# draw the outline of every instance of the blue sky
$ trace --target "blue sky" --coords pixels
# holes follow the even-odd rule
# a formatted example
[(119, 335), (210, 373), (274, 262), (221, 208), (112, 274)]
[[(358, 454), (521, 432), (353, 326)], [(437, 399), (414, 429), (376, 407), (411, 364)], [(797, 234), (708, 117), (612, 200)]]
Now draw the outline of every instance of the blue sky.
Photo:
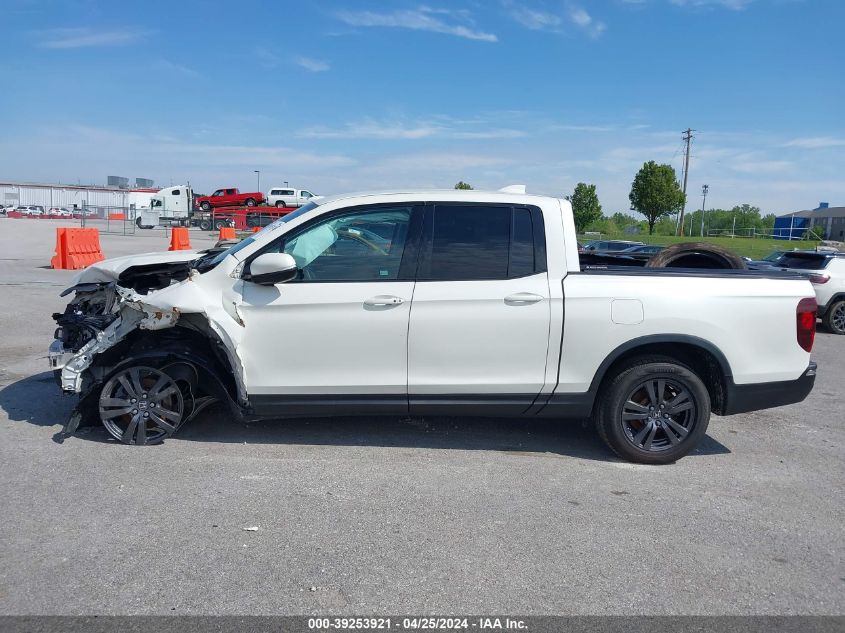
[(0, 45), (0, 179), (104, 183), (107, 175), (151, 177), (160, 185), (191, 183), (203, 193), (228, 184), (254, 190), (258, 168), (263, 189), (283, 181), (324, 194), (375, 188), (450, 187), (459, 179), (487, 189), (522, 182), (533, 192), (564, 196), (580, 181), (595, 183), (606, 212), (628, 210), (627, 196), (634, 173), (647, 160), (672, 163), (681, 175), (681, 130), (695, 128), (689, 186), (691, 207), (699, 206), (701, 184), (710, 184), (708, 207), (750, 203), (776, 213), (814, 207), (821, 200), (845, 205), (845, 47), (841, 42), (845, 3), (839, 0), (681, 0), (372, 2), (158, 2), (0, 0), (3, 15)]

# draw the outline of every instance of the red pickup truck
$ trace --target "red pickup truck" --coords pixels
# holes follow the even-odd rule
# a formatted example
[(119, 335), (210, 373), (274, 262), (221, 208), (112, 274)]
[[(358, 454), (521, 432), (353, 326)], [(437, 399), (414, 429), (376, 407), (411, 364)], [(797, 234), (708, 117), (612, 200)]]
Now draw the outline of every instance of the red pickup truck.
[(248, 206), (252, 207), (265, 202), (265, 198), (264, 194), (260, 192), (240, 193), (237, 188), (223, 188), (217, 190), (209, 196), (202, 196), (195, 198), (195, 204), (200, 208), (207, 211), (215, 207), (240, 206)]

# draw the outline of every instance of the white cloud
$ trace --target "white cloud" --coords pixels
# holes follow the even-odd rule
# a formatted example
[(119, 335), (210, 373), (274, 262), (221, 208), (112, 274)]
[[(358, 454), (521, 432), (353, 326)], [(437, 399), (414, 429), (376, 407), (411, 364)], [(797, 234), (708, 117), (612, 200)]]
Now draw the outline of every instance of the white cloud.
[(127, 28), (123, 29), (58, 28), (36, 31), (35, 35), (38, 41), (36, 46), (49, 49), (69, 49), (91, 47), (121, 46), (135, 43), (147, 35), (147, 31)]
[(577, 26), (586, 32), (591, 37), (595, 38), (601, 35), (607, 28), (605, 22), (597, 21), (584, 9), (579, 7), (571, 7), (569, 14), (570, 20)]
[[(254, 169), (260, 169), (262, 181), (287, 181), (326, 194), (363, 189), (449, 187), (461, 179), (478, 188), (493, 189), (515, 182), (526, 182), (530, 192), (560, 196), (571, 192), (577, 181), (596, 183), (605, 212), (628, 211), (627, 196), (635, 173), (647, 159), (673, 165), (679, 178), (683, 155), (678, 130), (633, 130), (622, 121), (609, 125), (580, 125), (576, 119), (563, 126), (539, 112), (478, 112), (464, 118), (433, 115), (417, 119), (367, 119), (331, 128), (311, 128), (303, 137), (291, 139), (286, 133), (287, 126), (265, 115), (228, 115), (222, 119), (198, 120), (193, 128), (171, 130), (160, 128), (129, 131), (73, 125), (17, 130), (0, 138), (0, 173), (11, 179), (36, 181), (101, 182), (107, 173), (150, 176), (161, 184), (191, 182), (197, 191), (210, 191), (222, 184), (254, 187)], [(845, 203), (842, 152), (804, 154), (799, 144), (784, 150), (783, 143), (816, 138), (808, 135), (792, 141), (758, 131), (754, 133), (699, 131), (693, 145), (688, 191), (700, 207), (700, 185), (709, 183), (708, 206), (726, 208), (746, 202), (772, 213), (813, 207), (819, 198), (837, 204)], [(785, 154), (801, 154), (801, 161)], [(597, 133), (611, 127), (614, 133)]]
[(153, 70), (156, 72), (161, 72), (167, 74), (174, 74), (192, 78), (197, 78), (201, 76), (199, 72), (189, 67), (179, 64), (178, 64), (166, 59), (160, 59), (153, 62)]
[(845, 138), (838, 138), (826, 136), (824, 137), (806, 137), (794, 139), (784, 144), (784, 147), (796, 147), (808, 149), (815, 149), (835, 147), (841, 147), (845, 146)]
[(554, 125), (550, 128), (554, 130), (581, 132), (608, 132), (613, 131), (617, 128), (609, 125), (605, 126), (595, 125)]
[(677, 6), (688, 7), (686, 6), (697, 7), (720, 6), (732, 10), (743, 10), (755, 0), (670, 0), (671, 3)]
[(512, 18), (525, 27), (534, 30), (557, 30), (560, 26), (562, 22), (562, 18), (557, 15), (533, 9), (526, 7), (520, 6), (511, 10), (510, 14)]
[(474, 29), (464, 24), (447, 23), (441, 16), (466, 20), (465, 13), (451, 11), (421, 6), (414, 10), (398, 10), (386, 13), (379, 13), (371, 11), (342, 11), (337, 13), (336, 17), (347, 24), (360, 27), (383, 27), (402, 28), (447, 34), (472, 40), (491, 42), (496, 42), (498, 38), (495, 34)]
[(280, 147), (269, 145), (190, 142), (184, 133), (176, 135), (161, 134), (151, 135), (74, 124), (66, 126), (50, 127), (28, 132), (26, 142), (12, 140), (7, 137), (0, 141), (0, 172), (12, 178), (32, 180), (75, 182), (79, 179), (88, 182), (99, 182), (113, 169), (118, 173), (141, 174), (151, 177), (158, 183), (191, 181), (197, 190), (210, 190), (222, 183), (244, 184), (254, 183), (253, 169), (260, 169), (270, 177), (277, 175), (291, 181), (302, 178), (309, 173), (342, 171), (357, 165), (356, 160), (342, 153), (332, 152), (318, 152), (302, 147)]
[(567, 14), (558, 14), (519, 4), (511, 0), (503, 0), (503, 4), (511, 18), (521, 25), (531, 30), (548, 31), (558, 33), (563, 31), (565, 22), (569, 22), (580, 29), (591, 37), (595, 38), (601, 35), (607, 28), (606, 23), (594, 19), (584, 8), (569, 3)]
[(293, 59), (295, 64), (311, 72), (324, 72), (330, 70), (330, 63), (312, 58), (303, 56), (298, 56)]
[(324, 126), (314, 126), (303, 130), (297, 135), (304, 138), (327, 139), (365, 139), (388, 140), (408, 140), (426, 138), (434, 135), (439, 132), (437, 126), (425, 125), (406, 126), (400, 123), (382, 123), (371, 120), (365, 120), (360, 122), (347, 124), (339, 128), (331, 128)]
[(430, 120), (418, 121), (409, 124), (401, 121), (379, 121), (369, 118), (339, 127), (315, 126), (304, 129), (297, 135), (303, 138), (326, 139), (410, 140), (426, 139), (434, 137), (471, 140), (520, 138), (526, 134), (522, 130), (489, 126), (486, 120), (482, 118), (470, 121), (459, 120), (444, 116), (437, 116)]
[[(719, 7), (737, 11), (743, 10), (757, 0), (667, 0), (670, 4), (681, 7), (698, 8)], [(619, 0), (624, 4), (640, 7), (650, 3), (653, 0)], [(780, 0), (784, 2), (790, 0)]]
[(252, 54), (259, 64), (266, 68), (274, 68), (281, 64), (283, 60), (280, 56), (270, 49), (263, 46), (257, 46), (252, 48)]

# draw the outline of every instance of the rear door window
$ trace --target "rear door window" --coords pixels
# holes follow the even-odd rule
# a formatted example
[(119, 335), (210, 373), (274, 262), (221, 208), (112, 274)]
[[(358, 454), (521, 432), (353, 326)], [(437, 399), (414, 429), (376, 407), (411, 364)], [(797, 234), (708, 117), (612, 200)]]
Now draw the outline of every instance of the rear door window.
[(538, 261), (535, 239), (537, 232), (532, 212), (528, 208), (492, 205), (458, 205), (440, 204), (430, 208), (426, 219), (425, 240), (417, 276), (419, 280), (455, 281), (460, 280), (498, 280), (530, 275), (545, 269), (545, 261)]

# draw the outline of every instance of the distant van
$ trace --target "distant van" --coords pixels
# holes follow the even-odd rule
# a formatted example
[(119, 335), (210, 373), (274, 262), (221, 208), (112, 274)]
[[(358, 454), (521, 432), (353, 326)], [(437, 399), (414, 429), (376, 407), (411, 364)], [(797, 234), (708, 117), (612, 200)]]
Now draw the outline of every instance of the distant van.
[(300, 190), (288, 188), (273, 188), (267, 192), (267, 204), (271, 206), (282, 207), (299, 207), (305, 204), (315, 195), (310, 192), (305, 190)]

